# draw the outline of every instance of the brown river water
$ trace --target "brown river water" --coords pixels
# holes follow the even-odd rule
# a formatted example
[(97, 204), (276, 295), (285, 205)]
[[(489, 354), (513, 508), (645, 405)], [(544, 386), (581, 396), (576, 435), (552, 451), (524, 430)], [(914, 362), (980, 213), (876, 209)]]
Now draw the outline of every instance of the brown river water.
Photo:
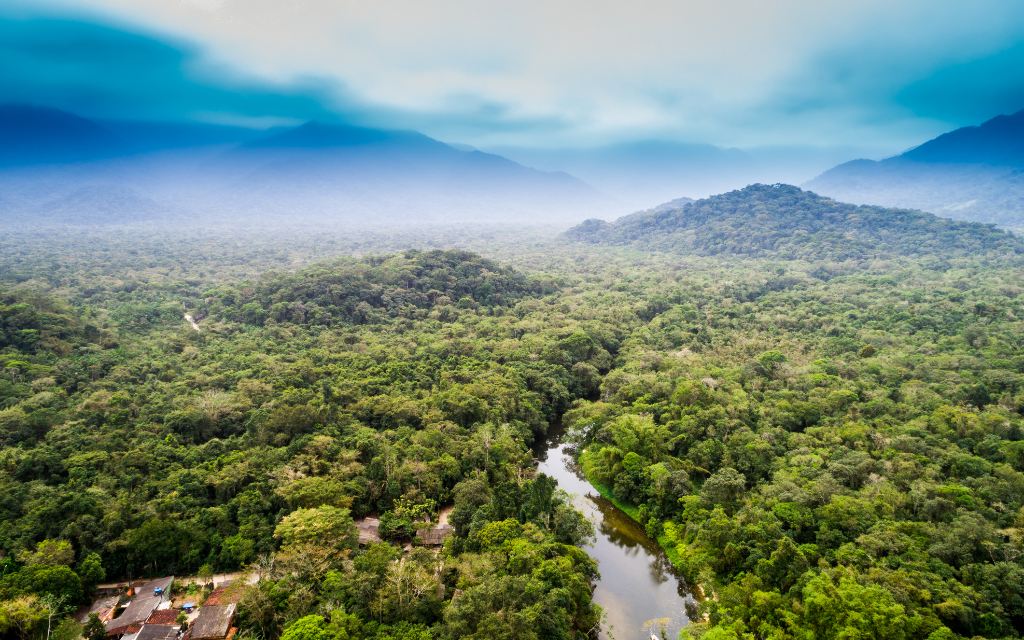
[(570, 494), (576, 507), (594, 524), (596, 540), (583, 548), (598, 562), (601, 576), (596, 585), (593, 598), (602, 608), (605, 614), (600, 636), (604, 640), (649, 640), (653, 636), (675, 640), (688, 621), (686, 606), (694, 604), (694, 599), (680, 579), (675, 575), (665, 554), (637, 523), (603, 497), (584, 479), (568, 449), (569, 445), (560, 443), (556, 434), (554, 438), (538, 451), (538, 470), (556, 479), (559, 487)]

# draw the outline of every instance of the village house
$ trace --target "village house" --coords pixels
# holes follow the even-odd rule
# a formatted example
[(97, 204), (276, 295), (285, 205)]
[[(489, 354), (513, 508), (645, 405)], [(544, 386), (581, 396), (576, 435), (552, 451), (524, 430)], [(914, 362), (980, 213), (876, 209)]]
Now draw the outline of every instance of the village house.
[(379, 534), (380, 520), (374, 517), (366, 517), (356, 523), (358, 534), (358, 545), (365, 545), (376, 542), (381, 542), (381, 538)]
[(133, 640), (176, 640), (180, 632), (180, 625), (176, 624), (156, 624), (146, 623), (135, 636)]
[(445, 523), (417, 530), (416, 535), (417, 540), (422, 544), (426, 546), (442, 546), (447, 538), (454, 533), (454, 528), (450, 525)]
[(173, 582), (173, 576), (151, 580), (143, 583), (136, 588), (134, 596), (120, 615), (105, 622), (106, 636), (123, 636), (136, 633), (141, 630), (143, 625), (157, 609), (170, 607), (170, 589)]
[(106, 595), (95, 600), (88, 608), (84, 608), (80, 610), (77, 616), (78, 621), (84, 624), (88, 619), (91, 614), (96, 614), (99, 618), (101, 622), (105, 623), (112, 619), (117, 609), (120, 599), (120, 595)]
[(236, 609), (236, 605), (232, 603), (223, 605), (205, 605), (200, 608), (198, 615), (191, 625), (187, 635), (191, 640), (223, 640), (229, 636)]

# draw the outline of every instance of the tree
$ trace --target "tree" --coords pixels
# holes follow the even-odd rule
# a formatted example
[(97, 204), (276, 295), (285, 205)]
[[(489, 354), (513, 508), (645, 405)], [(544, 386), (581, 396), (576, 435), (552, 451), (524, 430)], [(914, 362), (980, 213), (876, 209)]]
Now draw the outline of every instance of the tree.
[(746, 478), (736, 469), (729, 467), (723, 467), (705, 481), (701, 491), (702, 498), (710, 505), (721, 505), (728, 510), (734, 509), (739, 499), (743, 495), (746, 485)]
[(48, 539), (39, 542), (33, 552), (23, 554), (20, 558), (25, 565), (53, 566), (70, 566), (74, 561), (74, 551), (70, 542), (66, 540), (58, 540)]
[(98, 584), (107, 576), (98, 553), (93, 552), (86, 555), (77, 566), (76, 571), (80, 578), (84, 589), (86, 593), (91, 593), (94, 588)]
[(72, 618), (68, 617), (60, 621), (53, 629), (50, 635), (51, 640), (80, 640), (83, 638), (84, 626)]
[(347, 509), (324, 505), (316, 508), (296, 510), (284, 518), (275, 529), (275, 535), (282, 543), (277, 559), (285, 570), (313, 581), (319, 581), (330, 571), (339, 567), (341, 562), (358, 544), (358, 535), (355, 525)]
[(326, 622), (322, 616), (318, 615), (308, 615), (294, 621), (286, 626), (281, 636), (281, 640), (333, 640), (331, 635), (326, 627)]
[(0, 601), (0, 632), (4, 635), (12, 635), (23, 640), (27, 640), (34, 636), (35, 632), (43, 626), (47, 616), (45, 608), (37, 597), (33, 595), (24, 595)]
[(42, 597), (50, 597), (62, 605), (73, 605), (79, 603), (82, 599), (83, 593), (81, 581), (77, 574), (67, 566), (29, 565), (14, 573), (3, 577), (0, 581), (0, 594), (21, 595), (33, 594)]
[(103, 640), (106, 636), (105, 626), (96, 613), (90, 613), (81, 633), (86, 640)]
[(810, 580), (803, 589), (802, 596), (804, 606), (802, 620), (804, 626), (814, 632), (814, 637), (823, 639), (872, 638), (891, 640), (901, 640), (915, 637), (915, 632), (921, 627), (922, 621), (918, 615), (908, 615), (904, 607), (896, 602), (891, 593), (876, 585), (862, 586), (851, 574), (838, 572), (838, 582), (829, 573), (822, 573)]
[(314, 543), (344, 549), (351, 549), (356, 546), (358, 539), (354, 522), (348, 509), (326, 505), (317, 507), (299, 509), (287, 515), (275, 528), (274, 534), (285, 547), (294, 545)]

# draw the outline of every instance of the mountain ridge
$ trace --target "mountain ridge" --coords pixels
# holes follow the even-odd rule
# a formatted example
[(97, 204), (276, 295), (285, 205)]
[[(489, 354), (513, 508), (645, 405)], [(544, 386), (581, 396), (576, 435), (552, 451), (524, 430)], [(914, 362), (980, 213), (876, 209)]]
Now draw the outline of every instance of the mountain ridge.
[(1024, 255), (1024, 241), (990, 225), (950, 220), (920, 211), (892, 209), (843, 203), (791, 185), (779, 184), (753, 184), (745, 188), (674, 206), (664, 205), (625, 216), (611, 223), (591, 219), (564, 233), (566, 239), (594, 244), (617, 245), (695, 255), (731, 255), (739, 257), (834, 260), (955, 255), (994, 253)]
[[(187, 219), (214, 216), (353, 222), (388, 220), (545, 220), (552, 216), (580, 220), (582, 211), (601, 207), (601, 197), (589, 185), (564, 172), (541, 171), (495, 154), (458, 148), (415, 131), (395, 130), (313, 120), (293, 127), (257, 131), (224, 125), (187, 123), (99, 122), (65, 111), (43, 107), (0, 105), (0, 138), (0, 186), (19, 196), (5, 204), (0, 217), (22, 221), (92, 219), (106, 223), (129, 222), (180, 213)], [(146, 203), (145, 212), (133, 217), (126, 202)], [(88, 202), (76, 203), (76, 194), (88, 194)]]
[(979, 125), (959, 128), (931, 139), (899, 155), (877, 161), (861, 159), (844, 162), (824, 172), (803, 185), (821, 193), (853, 202), (920, 209), (964, 220), (997, 224), (1009, 229), (1024, 229), (1024, 109), (1013, 114), (996, 116)]

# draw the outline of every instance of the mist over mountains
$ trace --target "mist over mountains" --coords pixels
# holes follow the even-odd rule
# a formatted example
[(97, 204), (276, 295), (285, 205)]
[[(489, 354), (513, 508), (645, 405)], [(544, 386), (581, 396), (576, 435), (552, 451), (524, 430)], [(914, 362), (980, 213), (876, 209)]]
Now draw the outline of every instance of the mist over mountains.
[(932, 139), (900, 155), (880, 161), (856, 160), (840, 164), (807, 183), (809, 188), (840, 199), (863, 203), (917, 208), (954, 218), (999, 224), (1009, 228), (1024, 228), (1024, 109), (1011, 115), (998, 116), (978, 126), (960, 128)]
[(824, 169), (850, 157), (852, 151), (842, 148), (762, 148), (742, 149), (665, 140), (642, 140), (588, 148), (551, 149), (497, 148), (497, 152), (531, 166), (547, 170), (564, 170), (598, 188), (621, 205), (619, 211), (637, 210), (678, 197), (703, 197), (743, 187), (753, 183), (801, 183), (817, 175)]
[[(359, 225), (395, 222), (500, 222), (562, 224), (649, 207), (652, 202), (727, 192), (753, 183), (800, 182), (793, 177), (810, 175), (842, 150), (738, 149), (655, 140), (610, 145), (589, 149), (504, 149), (510, 157), (440, 141), (415, 131), (367, 127), (347, 123), (311, 121), (295, 126), (262, 129), (191, 122), (155, 122), (89, 119), (63, 110), (23, 104), (0, 105), (0, 217), (4, 222), (94, 224), (170, 220), (222, 224), (334, 223)], [(806, 183), (808, 188), (843, 201), (929, 211), (943, 216), (1019, 228), (1024, 226), (1024, 119), (1023, 111), (944, 134), (900, 155), (883, 161), (855, 160), (838, 165)]]
[(419, 133), (317, 122), (265, 131), (204, 124), (95, 121), (61, 110), (25, 105), (8, 105), (0, 108), (0, 184), (5, 195), (0, 213), (4, 218), (61, 222), (129, 222), (159, 218), (272, 220), (278, 219), (357, 223), (384, 221), (479, 220), (573, 220), (602, 207), (602, 197), (586, 184), (564, 173), (538, 171), (493, 154), (456, 148)]

